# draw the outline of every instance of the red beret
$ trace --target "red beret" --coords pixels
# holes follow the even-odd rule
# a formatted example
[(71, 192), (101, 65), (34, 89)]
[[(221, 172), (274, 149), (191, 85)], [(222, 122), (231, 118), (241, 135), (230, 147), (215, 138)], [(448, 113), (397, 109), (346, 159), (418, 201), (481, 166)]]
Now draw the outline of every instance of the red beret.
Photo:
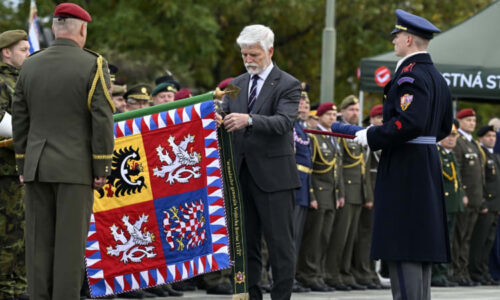
[(383, 105), (381, 104), (377, 105), (375, 105), (371, 110), (369, 115), (370, 117), (374, 117), (380, 115), (382, 115), (383, 111)]
[(316, 112), (316, 116), (321, 116), (326, 112), (330, 110), (336, 109), (336, 105), (332, 102), (326, 102), (324, 103), (323, 103), (318, 107)]
[(230, 78), (227, 78), (220, 82), (217, 86), (220, 90), (224, 90), (230, 82), (232, 79), (233, 81), (233, 77), (228, 77)]
[(473, 109), (471, 108), (467, 108), (460, 110), (457, 114), (457, 119), (461, 119), (467, 117), (474, 116), (476, 115)]
[(192, 95), (192, 93), (190, 89), (188, 88), (184, 88), (180, 90), (175, 94), (174, 100), (179, 100), (191, 97)]
[(91, 22), (92, 19), (89, 13), (78, 5), (73, 3), (60, 3), (56, 8), (54, 12), (54, 17), (70, 18), (74, 18), (82, 20), (87, 22)]

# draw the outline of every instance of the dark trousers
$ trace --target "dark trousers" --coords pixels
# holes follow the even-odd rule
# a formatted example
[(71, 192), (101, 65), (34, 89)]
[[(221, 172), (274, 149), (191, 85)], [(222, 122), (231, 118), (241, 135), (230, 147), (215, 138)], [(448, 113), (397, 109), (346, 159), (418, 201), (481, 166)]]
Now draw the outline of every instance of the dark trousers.
[[(440, 263), (438, 264), (433, 264), (432, 273), (432, 281), (448, 280), (448, 275), (449, 264)], [(447, 216), (447, 221), (449, 236), (450, 243), (452, 244), (456, 223), (456, 217), (457, 213), (448, 213)], [(455, 255), (456, 249), (452, 246), (454, 245), (450, 245), (451, 253), (452, 253), (452, 257), (456, 257), (456, 253)]]
[(298, 259), (298, 256), (300, 247), (302, 240), (304, 229), (304, 227), (306, 220), (308, 209), (309, 208), (305, 206), (295, 205), (294, 210), (294, 215), (293, 219), (294, 227), (294, 238), (296, 253), (296, 259)]
[(58, 300), (79, 299), (84, 274), (82, 264), (90, 217), (93, 196), (91, 186), (87, 185), (56, 183), (35, 182), (26, 183), (26, 259), (28, 283), (28, 289), (31, 299), (42, 300)]
[(431, 300), (431, 275), (432, 265), (431, 263), (409, 262), (388, 262), (391, 284), (392, 295), (394, 300)]
[(324, 209), (320, 208), (316, 209), (310, 208), (308, 210), (304, 233), (303, 242), (301, 246), (297, 268), (297, 279), (306, 286), (309, 286), (323, 283), (324, 273), (324, 264), (331, 235), (335, 214), (335, 210), (331, 209)]
[(468, 270), (470, 249), (470, 242), (472, 234), (479, 212), (479, 207), (473, 207), (467, 206), (463, 212), (457, 213), (457, 222), (453, 241), (454, 255), (456, 255), (452, 258), (453, 264), (453, 279), (456, 281), (465, 280), (469, 280), (470, 278)]
[(352, 268), (351, 270), (355, 278), (357, 283), (365, 285), (374, 284), (381, 284), (375, 269), (375, 265), (374, 261), (370, 259), (371, 233), (373, 214), (373, 210), (362, 206), (357, 235), (354, 245), (352, 263)]
[(351, 272), (351, 266), (354, 243), (357, 233), (358, 224), (362, 206), (361, 204), (356, 204), (346, 203), (343, 208), (337, 210), (333, 227), (332, 234), (327, 251), (327, 254), (325, 266), (326, 275), (325, 282), (330, 285), (334, 286), (342, 283), (348, 285), (356, 283), (355, 279)]
[(273, 283), (271, 294), (271, 299), (290, 299), (291, 295), (295, 271), (295, 249), (293, 235), (293, 212), (295, 204), (295, 190), (288, 190), (268, 193), (261, 190), (256, 184), (248, 170), (246, 163), (242, 163), (240, 174), (240, 180), (244, 202), (248, 267), (248, 279), (250, 299), (262, 299), (262, 295), (258, 284), (261, 276), (261, 238), (263, 234), (269, 250), (269, 257), (272, 271)]
[(472, 236), (471, 241), (470, 259), (469, 270), (472, 280), (476, 281), (489, 280), (491, 277), (488, 266), (489, 264), (489, 257), (495, 238), (497, 228), (498, 214), (496, 211), (489, 212), (483, 214), (479, 214)]

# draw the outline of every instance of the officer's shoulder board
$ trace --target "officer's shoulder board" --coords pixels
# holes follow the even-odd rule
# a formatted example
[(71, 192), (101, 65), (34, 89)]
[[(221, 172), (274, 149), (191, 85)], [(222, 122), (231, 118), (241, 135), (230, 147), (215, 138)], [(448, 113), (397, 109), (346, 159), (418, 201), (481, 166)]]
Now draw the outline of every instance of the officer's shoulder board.
[(41, 49), (40, 49), (30, 54), (29, 57), (31, 57), (45, 50), (47, 48), (43, 48)]
[(84, 48), (82, 49), (89, 53), (97, 57), (101, 56), (100, 55), (100, 54), (94, 51), (87, 48)]

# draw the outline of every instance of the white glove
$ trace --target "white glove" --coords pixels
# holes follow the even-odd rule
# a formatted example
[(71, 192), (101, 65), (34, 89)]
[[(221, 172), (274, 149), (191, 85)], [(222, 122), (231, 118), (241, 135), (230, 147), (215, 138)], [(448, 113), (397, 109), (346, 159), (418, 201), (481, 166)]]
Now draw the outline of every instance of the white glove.
[(3, 137), (12, 137), (12, 120), (11, 115), (7, 112), (5, 112), (3, 117), (1, 121), (0, 122), (0, 136)]
[(364, 147), (368, 146), (367, 135), (367, 129), (363, 129), (356, 132), (356, 136), (354, 139), (354, 141), (358, 143)]

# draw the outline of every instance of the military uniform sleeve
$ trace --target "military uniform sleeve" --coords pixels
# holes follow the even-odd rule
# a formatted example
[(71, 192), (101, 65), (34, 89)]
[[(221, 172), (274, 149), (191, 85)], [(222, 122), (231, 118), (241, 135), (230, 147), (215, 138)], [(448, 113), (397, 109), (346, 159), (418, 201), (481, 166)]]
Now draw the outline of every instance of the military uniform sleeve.
[(414, 73), (405, 73), (401, 79), (401, 84), (396, 87), (396, 94), (397, 99), (388, 99), (388, 101), (400, 102), (394, 105), (396, 112), (392, 118), (384, 121), (383, 125), (369, 127), (367, 135), (368, 143), (372, 151), (390, 147), (404, 143), (417, 137), (424, 131), (427, 120), (432, 115), (430, 97), (428, 90), (422, 78)]
[(2, 120), (5, 113), (6, 112), (10, 111), (11, 107), (10, 106), (11, 104), (10, 99), (10, 95), (7, 84), (3, 82), (0, 81), (0, 121)]
[(92, 123), (92, 132), (91, 145), (92, 151), (93, 173), (94, 177), (108, 176), (111, 171), (111, 163), (114, 144), (113, 121), (113, 113), (115, 109), (109, 94), (110, 79), (106, 60), (99, 56), (96, 65), (96, 71), (91, 89), (89, 93), (89, 108), (91, 113)]
[(20, 77), (18, 80), (15, 89), (15, 91), (12, 103), (12, 121), (13, 133), (14, 147), (16, 163), (16, 168), (19, 175), (23, 175), (25, 156), (30, 120), (27, 104), (23, 89), (23, 78), (22, 71)]

